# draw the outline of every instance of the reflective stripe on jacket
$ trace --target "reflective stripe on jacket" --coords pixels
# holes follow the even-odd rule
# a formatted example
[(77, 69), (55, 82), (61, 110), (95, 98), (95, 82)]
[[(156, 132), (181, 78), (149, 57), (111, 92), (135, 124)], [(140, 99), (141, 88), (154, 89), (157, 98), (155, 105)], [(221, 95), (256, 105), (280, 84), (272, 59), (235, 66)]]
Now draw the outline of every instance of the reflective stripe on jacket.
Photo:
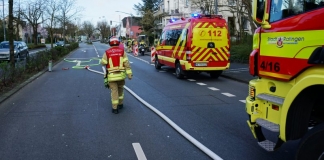
[(132, 74), (132, 73), (128, 59), (127, 55), (124, 51), (124, 49), (117, 46), (115, 46), (108, 49), (103, 56), (101, 62), (102, 65), (106, 65), (106, 68), (108, 72), (108, 82), (117, 81), (118, 81), (122, 80), (126, 78), (126, 74)]

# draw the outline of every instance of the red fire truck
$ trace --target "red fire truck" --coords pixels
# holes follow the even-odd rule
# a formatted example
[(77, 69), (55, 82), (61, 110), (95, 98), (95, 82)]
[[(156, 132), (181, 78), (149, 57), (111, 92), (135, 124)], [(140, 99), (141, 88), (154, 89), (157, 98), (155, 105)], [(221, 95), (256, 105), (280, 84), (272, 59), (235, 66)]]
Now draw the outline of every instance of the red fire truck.
[[(250, 56), (250, 74), (259, 77), (249, 82), (249, 94), (246, 100), (246, 111), (249, 116), (248, 124), (259, 145), (268, 151), (273, 151), (279, 148), (283, 144), (291, 140), (300, 140), (296, 155), (296, 159), (324, 159), (324, 0), (254, 0), (253, 5), (253, 20), (261, 26), (254, 32), (253, 46), (253, 50)], [(275, 143), (267, 139), (262, 132), (265, 129), (277, 133), (278, 138)]]

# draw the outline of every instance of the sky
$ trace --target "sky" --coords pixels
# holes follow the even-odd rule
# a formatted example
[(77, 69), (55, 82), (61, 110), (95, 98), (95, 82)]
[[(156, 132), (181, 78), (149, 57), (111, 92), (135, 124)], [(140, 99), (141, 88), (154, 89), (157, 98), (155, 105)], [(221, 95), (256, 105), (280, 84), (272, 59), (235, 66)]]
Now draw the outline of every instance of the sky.
[[(125, 17), (129, 16), (131, 15), (125, 14), (126, 13), (130, 13), (136, 16), (137, 12), (132, 8), (134, 8), (134, 4), (142, 3), (142, 0), (76, 0), (77, 3), (76, 6), (81, 6), (84, 10), (80, 13), (82, 14), (81, 23), (84, 21), (89, 21), (93, 23), (93, 25), (96, 25), (98, 21), (103, 21), (101, 20), (106, 19), (109, 24), (111, 20), (112, 22), (113, 20), (112, 24), (115, 25), (116, 24)], [(115, 11), (120, 11), (125, 13), (120, 13)]]

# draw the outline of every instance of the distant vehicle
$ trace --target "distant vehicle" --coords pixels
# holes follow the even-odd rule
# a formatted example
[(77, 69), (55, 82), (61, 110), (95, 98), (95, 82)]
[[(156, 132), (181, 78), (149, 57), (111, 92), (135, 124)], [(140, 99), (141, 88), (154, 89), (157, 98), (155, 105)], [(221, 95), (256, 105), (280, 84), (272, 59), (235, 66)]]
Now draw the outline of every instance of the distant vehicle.
[(57, 46), (64, 47), (65, 46), (65, 42), (63, 41), (58, 41), (55, 43), (55, 47), (59, 47)]
[(222, 74), (223, 70), (229, 69), (230, 63), (230, 52), (229, 33), (226, 20), (221, 15), (210, 15), (192, 14), (192, 17), (187, 19), (183, 18), (176, 20), (171, 19), (169, 23), (164, 28), (161, 36), (156, 48), (157, 53), (155, 56), (155, 68), (159, 70), (163, 65), (175, 68), (175, 73), (177, 78), (181, 79), (189, 72), (197, 72), (195, 73), (205, 72), (209, 73), (211, 78), (217, 78)]
[[(22, 41), (14, 41), (14, 57), (16, 61), (18, 61), (22, 59), (25, 59), (29, 56), (29, 52), (28, 47), (26, 43)], [(9, 41), (4, 41), (0, 43), (0, 61), (10, 61), (10, 52)]]

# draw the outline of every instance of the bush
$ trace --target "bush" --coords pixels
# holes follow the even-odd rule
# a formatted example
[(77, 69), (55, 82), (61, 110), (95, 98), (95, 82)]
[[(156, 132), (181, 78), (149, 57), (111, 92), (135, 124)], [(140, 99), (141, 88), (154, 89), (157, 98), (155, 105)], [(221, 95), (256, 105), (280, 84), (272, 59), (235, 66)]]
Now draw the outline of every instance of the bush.
[(27, 44), (28, 48), (30, 49), (43, 48), (47, 46), (44, 44), (36, 44), (38, 45), (32, 44)]
[(249, 35), (245, 37), (241, 43), (237, 44), (233, 44), (231, 45), (230, 54), (231, 54), (230, 57), (231, 62), (248, 63), (249, 63), (249, 56), (252, 51), (252, 38), (254, 38), (250, 35)]

